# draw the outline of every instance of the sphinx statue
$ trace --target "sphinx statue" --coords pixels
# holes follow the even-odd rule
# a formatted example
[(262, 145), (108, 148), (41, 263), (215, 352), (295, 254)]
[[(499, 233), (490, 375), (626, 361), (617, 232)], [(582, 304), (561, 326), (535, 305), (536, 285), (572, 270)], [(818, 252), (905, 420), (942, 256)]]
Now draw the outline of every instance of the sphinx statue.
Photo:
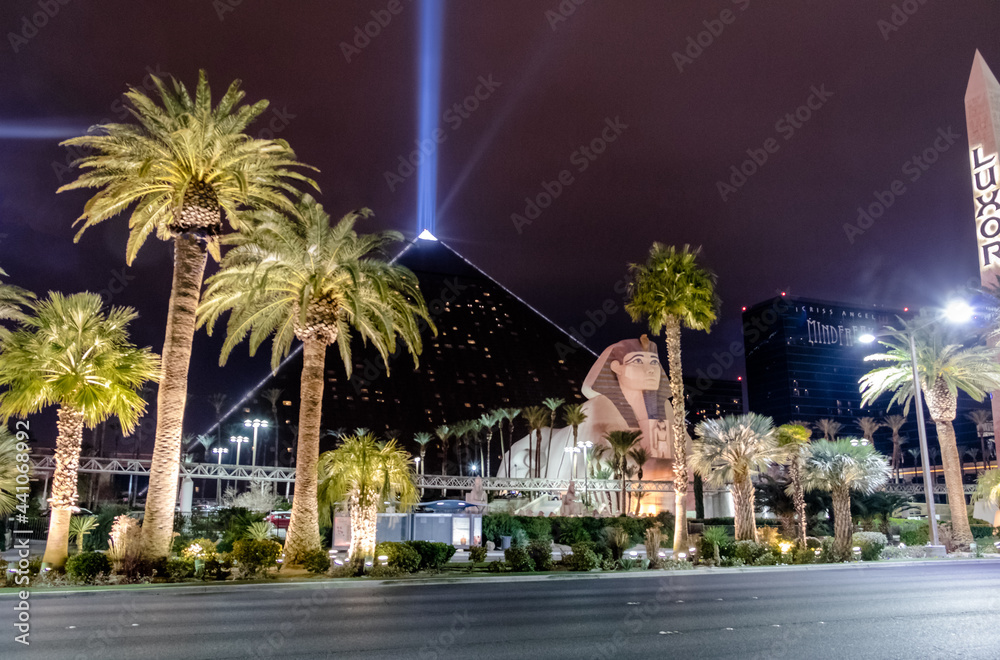
[[(671, 480), (673, 451), (673, 411), (668, 380), (660, 361), (656, 345), (644, 335), (640, 338), (620, 341), (604, 350), (588, 373), (580, 390), (587, 399), (582, 408), (587, 418), (578, 428), (576, 441), (571, 427), (555, 429), (549, 443), (549, 428), (542, 429), (542, 453), (536, 457), (537, 449), (530, 435), (517, 440), (503, 458), (498, 475), (507, 475), (508, 463), (511, 477), (534, 477), (535, 465), (540, 465), (540, 476), (545, 478), (584, 480), (583, 444), (590, 441), (589, 457), (599, 447), (607, 447), (605, 436), (609, 431), (632, 430), (641, 432), (640, 446), (645, 448), (650, 459), (643, 468), (645, 480)], [(650, 499), (643, 499), (643, 504), (661, 504)]]

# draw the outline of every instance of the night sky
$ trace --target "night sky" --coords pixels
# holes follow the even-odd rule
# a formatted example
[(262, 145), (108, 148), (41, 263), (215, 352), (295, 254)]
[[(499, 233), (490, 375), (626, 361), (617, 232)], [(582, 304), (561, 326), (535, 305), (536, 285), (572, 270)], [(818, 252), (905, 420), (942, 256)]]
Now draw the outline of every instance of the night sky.
[[(703, 1), (506, 0), (499, 3), (446, 3), (441, 100), (437, 236), (565, 329), (578, 327), (612, 298), (628, 263), (643, 260), (651, 242), (704, 245), (706, 264), (717, 272), (723, 305), (720, 323), (709, 336), (685, 335), (685, 368), (692, 373), (740, 335), (740, 309), (784, 290), (798, 296), (895, 307), (934, 304), (978, 276), (963, 97), (976, 48), (1000, 72), (1000, 5), (995, 0)], [(366, 205), (377, 213), (364, 229), (394, 228), (415, 235), (416, 178), (399, 165), (416, 147), (418, 0), (255, 2), (251, 0), (176, 0), (164, 3), (129, 0), (5, 0), (0, 13), (0, 206), (0, 265), (11, 274), (8, 281), (38, 291), (105, 290), (113, 304), (133, 305), (143, 317), (133, 333), (137, 343), (161, 349), (172, 259), (168, 245), (150, 239), (132, 267), (124, 267), (125, 217), (91, 230), (75, 245), (71, 225), (88, 197), (85, 191), (56, 195), (56, 187), (74, 178), (59, 142), (105, 120), (121, 120), (120, 94), (152, 72), (176, 75), (193, 87), (199, 67), (207, 69), (217, 97), (234, 78), (242, 79), (250, 101), (268, 98), (272, 108), (253, 128), (288, 140), (301, 160), (320, 168), (321, 200), (333, 216)], [(241, 348), (225, 371), (216, 367), (220, 339), (197, 335), (189, 410), (194, 419), (212, 415), (205, 396), (221, 391), (235, 395), (267, 374), (269, 348), (252, 361)], [(610, 315), (589, 343), (594, 349), (641, 331), (622, 310)], [(889, 207), (861, 233), (844, 229), (898, 181)], [(37, 30), (24, 24), (46, 4), (53, 15)], [(555, 197), (536, 217), (526, 201), (545, 193)]]

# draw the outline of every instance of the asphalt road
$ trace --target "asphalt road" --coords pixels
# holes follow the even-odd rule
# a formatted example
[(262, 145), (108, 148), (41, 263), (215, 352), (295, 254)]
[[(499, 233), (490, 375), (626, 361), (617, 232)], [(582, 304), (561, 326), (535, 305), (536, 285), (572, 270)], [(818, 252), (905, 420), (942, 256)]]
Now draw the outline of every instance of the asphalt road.
[(887, 564), (801, 570), (768, 570), (720, 574), (671, 573), (666, 576), (479, 583), (342, 587), (314, 584), (155, 589), (122, 592), (34, 593), (30, 598), (30, 647), (13, 642), (14, 597), (0, 596), (0, 658), (93, 659), (354, 658), (556, 659), (618, 658), (796, 658), (1000, 658), (1000, 560), (899, 565)]

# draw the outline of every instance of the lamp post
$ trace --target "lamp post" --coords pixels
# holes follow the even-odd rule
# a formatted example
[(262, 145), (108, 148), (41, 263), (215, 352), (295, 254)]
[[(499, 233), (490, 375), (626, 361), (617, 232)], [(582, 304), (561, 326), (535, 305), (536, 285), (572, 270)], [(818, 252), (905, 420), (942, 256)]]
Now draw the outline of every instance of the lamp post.
[(256, 466), (256, 454), (258, 434), (258, 428), (268, 428), (268, 423), (266, 420), (256, 419), (250, 420), (244, 420), (244, 426), (253, 429), (252, 459), (252, 466)]
[[(934, 485), (931, 478), (924, 412), (923, 398), (917, 365), (917, 355), (915, 339), (915, 331), (923, 329), (940, 320), (943, 316), (934, 316), (925, 324), (917, 328), (911, 329), (905, 332), (909, 346), (920, 451), (924, 483), (925, 499), (927, 503), (929, 523), (931, 534), (931, 541), (934, 546), (940, 545), (936, 517), (934, 497)], [(943, 317), (953, 322), (961, 322), (971, 318), (973, 311), (968, 305), (962, 302), (953, 302), (948, 305), (944, 312)], [(878, 337), (874, 335), (866, 334), (859, 337), (859, 341), (866, 343), (872, 343)]]
[[(213, 447), (212, 452), (218, 455), (218, 465), (221, 466), (221, 462), (224, 455), (228, 453), (228, 448), (224, 447)], [(221, 474), (217, 479), (217, 504), (222, 502), (221, 501), (222, 479)]]
[(230, 436), (230, 443), (236, 443), (236, 465), (240, 465), (240, 454), (241, 448), (244, 443), (249, 442), (249, 438), (245, 436)]
[[(416, 466), (416, 471), (418, 475), (422, 476), (421, 465), (421, 459), (419, 456), (414, 459)], [(421, 499), (424, 494), (424, 489), (421, 485), (420, 491)]]

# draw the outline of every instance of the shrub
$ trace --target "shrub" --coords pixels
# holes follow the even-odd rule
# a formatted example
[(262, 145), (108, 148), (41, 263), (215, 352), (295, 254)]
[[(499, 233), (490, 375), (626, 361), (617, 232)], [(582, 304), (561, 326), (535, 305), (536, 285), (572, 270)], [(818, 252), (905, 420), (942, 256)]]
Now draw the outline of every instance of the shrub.
[(594, 551), (592, 543), (586, 542), (571, 545), (572, 554), (563, 558), (562, 565), (572, 571), (590, 571), (598, 567), (600, 563), (600, 559)]
[[(668, 559), (661, 562), (661, 568), (665, 570), (694, 570), (694, 565), (690, 562), (678, 560)], [(731, 564), (734, 565), (742, 565), (742, 563), (738, 564)]]
[(612, 557), (615, 561), (619, 560), (631, 546), (631, 538), (628, 531), (621, 527), (617, 526), (606, 528), (604, 534), (605, 541), (607, 546), (611, 551)]
[(277, 565), (277, 561), (282, 551), (282, 544), (269, 540), (259, 540), (239, 539), (233, 545), (232, 560), (239, 570), (242, 577), (252, 577), (265, 574), (268, 569)]
[(113, 571), (131, 580), (143, 576), (152, 575), (152, 567), (143, 560), (141, 552), (141, 532), (136, 520), (126, 515), (120, 515), (114, 519), (108, 541), (108, 550), (107, 555), (112, 564)]
[(519, 528), (523, 529), (527, 536), (529, 541), (540, 540), (550, 540), (553, 538), (552, 533), (552, 519), (545, 517), (533, 517), (519, 516), (515, 519)]
[(617, 567), (621, 570), (625, 571), (629, 571), (634, 570), (640, 567), (640, 563), (638, 559), (630, 558), (623, 557), (617, 561)]
[(331, 562), (328, 551), (323, 549), (319, 549), (309, 552), (302, 556), (302, 566), (312, 573), (324, 573), (329, 570)]
[(231, 575), (233, 564), (231, 556), (227, 553), (218, 554), (212, 559), (206, 561), (202, 579), (207, 580), (216, 580), (221, 581), (226, 579)]
[(771, 552), (769, 547), (751, 540), (743, 540), (735, 542), (729, 555), (733, 559), (738, 559), (746, 564), (751, 565), (761, 557)]
[(885, 535), (879, 532), (866, 531), (868, 532), (858, 532), (853, 535), (852, 540), (853, 546), (861, 548), (861, 559), (865, 561), (875, 561), (879, 559), (882, 551), (888, 544), (888, 542)]
[(188, 578), (193, 577), (195, 573), (195, 567), (194, 560), (181, 557), (167, 559), (166, 570), (166, 574), (167, 578), (173, 581), (179, 581)]
[(527, 549), (528, 554), (533, 562), (535, 570), (544, 571), (552, 570), (552, 550), (551, 541), (547, 540), (532, 540)]
[(504, 561), (492, 561), (487, 567), (487, 571), (491, 573), (500, 573), (509, 572), (510, 568)]
[(487, 557), (487, 548), (480, 546), (474, 546), (469, 549), (469, 553), (470, 559), (473, 563), (481, 563), (485, 561)]
[(369, 577), (379, 579), (400, 577), (407, 572), (396, 566), (389, 565), (385, 566), (377, 563), (369, 569), (368, 574)]
[(193, 560), (197, 559), (204, 560), (214, 559), (217, 553), (216, 544), (211, 540), (204, 538), (199, 538), (191, 541), (180, 553), (182, 558)]
[(605, 557), (600, 562), (600, 567), (602, 571), (615, 571), (618, 567), (618, 561), (608, 557)]
[(511, 544), (514, 547), (519, 547), (526, 548), (530, 540), (524, 529), (517, 527), (514, 531)]
[(591, 537), (584, 525), (582, 518), (565, 517), (557, 520), (557, 524), (553, 526), (553, 533), (556, 537), (559, 543), (570, 546), (582, 542), (592, 541)]
[(497, 546), (501, 546), (501, 536), (514, 536), (514, 530), (520, 526), (511, 514), (504, 512), (486, 514), (482, 520), (482, 530), (483, 538), (494, 542)]
[(661, 531), (658, 525), (650, 527), (646, 530), (645, 543), (646, 556), (649, 561), (654, 567), (659, 565), (660, 560), (659, 553), (662, 537)]
[(118, 503), (105, 503), (98, 506), (95, 512), (96, 516), (97, 527), (86, 537), (84, 544), (84, 549), (94, 551), (107, 549), (107, 544), (110, 532), (116, 518), (127, 513), (129, 509), (126, 505)]
[(455, 550), (454, 546), (447, 544), (438, 542), (416, 541), (408, 541), (404, 543), (418, 552), (420, 557), (419, 570), (431, 569), (438, 570), (443, 567), (454, 554)]
[(377, 545), (375, 549), (375, 557), (387, 556), (387, 565), (393, 567), (397, 568), (403, 573), (413, 573), (420, 569), (421, 565), (421, 556), (419, 552), (411, 546), (400, 542), (382, 542)]
[(768, 552), (755, 559), (752, 563), (753, 566), (772, 566), (778, 564), (778, 558), (773, 552)]
[(100, 552), (81, 552), (69, 558), (65, 565), (66, 575), (72, 579), (85, 583), (92, 583), (96, 577), (102, 574), (111, 574), (111, 564), (105, 554)]
[(900, 519), (895, 521), (899, 526), (899, 541), (909, 546), (922, 546), (927, 544), (930, 539), (930, 533), (928, 521), (917, 521)]
[(260, 521), (249, 524), (244, 533), (244, 538), (252, 540), (270, 540), (274, 534), (274, 529), (272, 525), (265, 521)]
[(535, 565), (526, 548), (518, 546), (513, 546), (504, 551), (505, 555), (505, 561), (512, 572), (531, 572), (535, 570)]

